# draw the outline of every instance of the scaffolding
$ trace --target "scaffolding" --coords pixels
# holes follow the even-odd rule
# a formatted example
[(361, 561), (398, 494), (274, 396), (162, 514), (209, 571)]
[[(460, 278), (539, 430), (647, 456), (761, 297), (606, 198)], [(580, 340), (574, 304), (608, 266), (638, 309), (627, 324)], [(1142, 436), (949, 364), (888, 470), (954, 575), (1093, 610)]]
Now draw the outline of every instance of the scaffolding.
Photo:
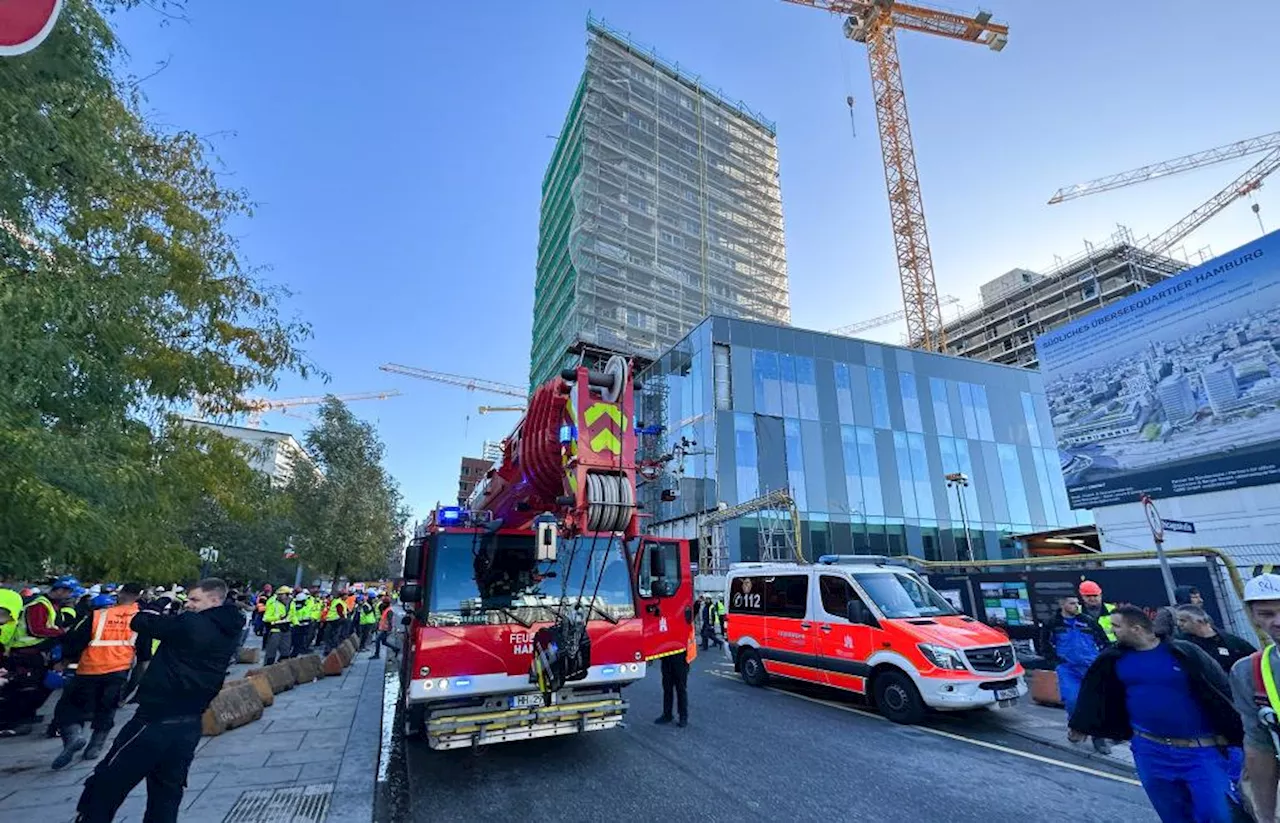
[(652, 362), (709, 314), (787, 324), (791, 323), (775, 125), (749, 109), (702, 85), (700, 79), (664, 61), (598, 21), (589, 18), (586, 67), (544, 178), (530, 368), (531, 385), (540, 384), (583, 350), (617, 352)]
[(749, 515), (757, 516), (759, 561), (789, 561), (805, 562), (801, 548), (800, 533), (801, 523), (799, 514), (789, 489), (779, 489), (756, 498), (733, 506), (724, 505), (701, 517), (699, 525), (700, 571), (702, 575), (721, 576), (727, 574), (730, 564), (730, 548), (725, 526)]
[(1085, 251), (1074, 258), (1058, 261), (1056, 267), (1043, 275), (1016, 269), (1000, 279), (1016, 274), (1026, 275), (1026, 283), (1019, 287), (1001, 291), (985, 287), (982, 306), (946, 324), (947, 353), (1026, 368), (1038, 368), (1038, 362), (1034, 344), (1037, 337), (1111, 303), (1123, 299), (1188, 268), (1189, 264), (1165, 255), (1143, 250), (1144, 242), (1135, 239), (1127, 228), (1120, 226), (1107, 244), (1098, 246), (1086, 243)]

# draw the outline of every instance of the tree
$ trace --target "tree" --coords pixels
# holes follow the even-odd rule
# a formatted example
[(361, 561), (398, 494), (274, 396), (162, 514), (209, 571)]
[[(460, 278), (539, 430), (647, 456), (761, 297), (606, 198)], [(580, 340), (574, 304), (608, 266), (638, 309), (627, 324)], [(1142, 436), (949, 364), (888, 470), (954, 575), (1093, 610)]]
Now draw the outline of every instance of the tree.
[(403, 532), (409, 516), (395, 483), (380, 464), (385, 450), (371, 424), (358, 420), (340, 400), (329, 395), (319, 409), (317, 425), (305, 433), (304, 444), (314, 463), (296, 460), (288, 490), (292, 503), (295, 548), (307, 567), (331, 576), (335, 584), (345, 572), (351, 579), (384, 577), (392, 547), (403, 544)]
[[(281, 372), (312, 370), (299, 346), (310, 330), (278, 313), (283, 291), (267, 285), (245, 260), (230, 227), (251, 214), (245, 193), (225, 187), (212, 166), (207, 145), (191, 132), (163, 130), (145, 120), (138, 84), (122, 77), (123, 53), (109, 24), (88, 0), (68, 0), (53, 34), (37, 50), (0, 61), (0, 387), (0, 574), (25, 575), (54, 567), (166, 577), (193, 571), (197, 561), (182, 541), (182, 530), (207, 499), (225, 499), (241, 472), (242, 456), (181, 424), (174, 413), (199, 397), (213, 414), (243, 410), (241, 396), (259, 387), (274, 387)], [(104, 8), (133, 6), (136, 0), (104, 0)]]

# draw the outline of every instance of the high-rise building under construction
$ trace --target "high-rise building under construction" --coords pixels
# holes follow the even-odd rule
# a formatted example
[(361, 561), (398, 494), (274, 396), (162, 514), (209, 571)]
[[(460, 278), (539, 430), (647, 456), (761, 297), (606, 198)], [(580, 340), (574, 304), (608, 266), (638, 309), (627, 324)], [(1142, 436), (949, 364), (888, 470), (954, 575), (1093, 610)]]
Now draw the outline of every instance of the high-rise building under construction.
[(543, 181), (530, 369), (530, 380), (535, 387), (583, 352), (591, 356), (615, 351), (651, 362), (709, 314), (790, 324), (790, 307), (774, 124), (592, 19), (588, 21), (587, 63)]

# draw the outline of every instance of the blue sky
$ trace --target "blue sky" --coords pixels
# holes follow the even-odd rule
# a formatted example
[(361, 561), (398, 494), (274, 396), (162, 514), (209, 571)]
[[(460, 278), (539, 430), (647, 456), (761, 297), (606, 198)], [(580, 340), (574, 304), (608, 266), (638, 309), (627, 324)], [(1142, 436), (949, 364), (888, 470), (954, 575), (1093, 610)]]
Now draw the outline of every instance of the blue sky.
[[(315, 325), (308, 352), (333, 377), (329, 385), (286, 379), (279, 396), (400, 388), (400, 398), (352, 405), (377, 425), (388, 447), (387, 462), (418, 514), (454, 494), (459, 457), (510, 431), (514, 415), (478, 416), (476, 406), (504, 400), (379, 372), (387, 360), (521, 384), (527, 373), (541, 177), (583, 65), (587, 11), (777, 121), (794, 323), (823, 330), (901, 308), (865, 49), (842, 39), (838, 17), (776, 0), (547, 0), (540, 2), (409, 0), (189, 0), (188, 21), (170, 23), (144, 7), (115, 18), (137, 76), (169, 64), (143, 85), (156, 120), (210, 136), (229, 172), (260, 203), (256, 216), (237, 228), (248, 257), (296, 292), (288, 308)], [(1280, 68), (1280, 5), (1268, 0), (1236, 0), (1230, 17), (1205, 15), (1204, 3), (1179, 0), (1002, 1), (992, 9), (1012, 30), (1004, 52), (902, 32), (899, 44), (939, 290), (976, 305), (978, 284), (1016, 266), (1041, 269), (1108, 238), (1122, 222), (1141, 236), (1162, 231), (1255, 162), (1256, 158), (1052, 207), (1044, 202), (1060, 186), (1279, 129), (1274, 101)], [(1246, 201), (1232, 206), (1185, 243), (1221, 253), (1260, 234)], [(1280, 227), (1280, 175), (1256, 196), (1268, 229)], [(268, 426), (300, 432), (305, 422), (269, 416)], [(895, 343), (903, 331), (890, 325), (867, 336)], [(847, 96), (856, 98), (857, 138), (851, 134)]]

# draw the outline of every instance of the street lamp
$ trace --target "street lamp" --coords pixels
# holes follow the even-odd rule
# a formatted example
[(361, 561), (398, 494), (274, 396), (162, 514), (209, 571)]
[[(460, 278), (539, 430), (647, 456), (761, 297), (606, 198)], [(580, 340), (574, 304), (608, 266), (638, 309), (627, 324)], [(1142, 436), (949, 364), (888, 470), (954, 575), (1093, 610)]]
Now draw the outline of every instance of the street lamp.
[(964, 489), (969, 486), (969, 478), (964, 473), (957, 472), (945, 474), (948, 488), (955, 488), (961, 518), (965, 535), (968, 560), (973, 561), (975, 558), (964, 499)]

